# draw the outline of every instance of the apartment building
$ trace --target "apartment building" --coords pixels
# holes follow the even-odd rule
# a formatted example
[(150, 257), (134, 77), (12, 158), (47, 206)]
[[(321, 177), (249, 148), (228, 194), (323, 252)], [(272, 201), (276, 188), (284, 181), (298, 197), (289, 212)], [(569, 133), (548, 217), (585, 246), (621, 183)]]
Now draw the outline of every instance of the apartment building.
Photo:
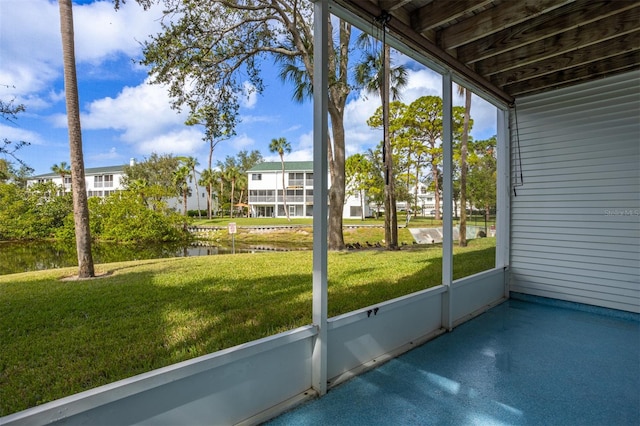
[[(123, 183), (125, 174), (124, 170), (126, 165), (109, 166), (90, 168), (85, 168), (85, 183), (88, 197), (105, 197), (119, 190), (125, 189)], [(36, 183), (51, 182), (64, 187), (65, 192), (71, 191), (71, 175), (66, 175), (63, 180), (61, 175), (51, 172), (30, 177), (27, 181), (27, 185), (31, 185)], [(187, 200), (187, 210), (198, 210), (198, 205), (202, 211), (206, 210), (207, 206), (207, 195), (205, 187), (200, 187), (196, 190), (195, 182), (190, 182), (191, 190)], [(181, 212), (183, 208), (182, 201), (182, 197), (175, 197), (167, 200), (167, 205), (171, 208)], [(199, 203), (197, 198), (200, 197)]]
[[(249, 203), (251, 215), (255, 217), (286, 217), (285, 204), (290, 217), (311, 217), (313, 213), (313, 161), (289, 161), (284, 163), (284, 187), (285, 191), (283, 199), (283, 183), (282, 164), (278, 162), (265, 162), (258, 164), (251, 169), (247, 171), (248, 175)], [(365, 216), (371, 216), (371, 211), (367, 200), (362, 200), (359, 195), (347, 197), (343, 211), (343, 218), (361, 218), (363, 210)]]

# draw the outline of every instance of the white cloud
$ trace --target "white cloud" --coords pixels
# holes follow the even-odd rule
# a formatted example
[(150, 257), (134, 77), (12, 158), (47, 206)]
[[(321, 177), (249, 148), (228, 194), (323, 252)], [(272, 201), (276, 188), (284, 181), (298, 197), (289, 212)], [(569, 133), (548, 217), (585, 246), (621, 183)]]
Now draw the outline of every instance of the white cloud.
[(242, 114), (240, 118), (241, 119), (241, 123), (245, 125), (249, 124), (258, 123), (273, 123), (278, 121), (277, 117), (265, 115), (248, 115)]
[[(134, 147), (134, 151), (141, 154), (160, 153), (191, 154), (206, 144), (202, 139), (202, 129), (198, 127), (189, 127), (184, 124), (184, 115), (170, 108), (170, 101), (165, 87), (145, 83), (135, 87), (124, 87), (120, 93), (114, 98), (108, 97), (91, 102), (82, 114), (81, 119), (83, 130), (115, 130), (119, 132), (121, 140)], [(66, 127), (66, 117), (61, 113), (52, 118), (59, 127)]]
[(101, 61), (105, 58), (117, 53), (122, 53), (129, 56), (136, 57), (140, 55), (141, 50), (140, 41), (146, 39), (148, 35), (157, 33), (160, 29), (161, 8), (152, 8), (146, 12), (134, 2), (129, 2), (117, 11), (114, 10), (113, 1), (100, 1), (93, 3), (74, 7), (74, 23), (76, 34), (76, 56), (79, 61)]
[(472, 137), (476, 140), (481, 140), (490, 138), (492, 136), (497, 134), (497, 108), (483, 99), (475, 95), (472, 96), (471, 115), (474, 122), (471, 132)]
[[(22, 99), (48, 88), (53, 81), (61, 77), (62, 71), (62, 51), (59, 20), (59, 8), (57, 2), (48, 0), (1, 0), (0, 6), (0, 54), (3, 64), (0, 74), (0, 83), (13, 87), (12, 91)], [(111, 1), (99, 1), (88, 4), (73, 6), (75, 34), (76, 60), (78, 64), (87, 63), (98, 65), (104, 61), (122, 55), (129, 57), (139, 57), (141, 50), (139, 42), (160, 29), (159, 17), (161, 13), (161, 8), (153, 8), (146, 12), (133, 1), (116, 12)], [(7, 92), (0, 89), (0, 96)]]
[(232, 147), (237, 151), (248, 149), (255, 145), (255, 140), (247, 135), (248, 134), (244, 133), (233, 138), (229, 141), (228, 145)]
[(0, 123), (0, 134), (3, 140), (6, 138), (13, 143), (17, 143), (21, 141), (25, 141), (32, 145), (42, 145), (43, 143), (41, 136), (34, 132), (17, 127), (8, 126)]
[(368, 95), (366, 96), (362, 95), (346, 104), (344, 121), (345, 125), (345, 143), (346, 155), (349, 156), (359, 152), (363, 152), (373, 147), (382, 139), (381, 132), (368, 126), (366, 122), (380, 105), (380, 100), (378, 95)]
[(302, 125), (297, 124), (283, 130), (282, 132), (285, 133), (293, 132), (302, 128)]
[(88, 156), (88, 160), (99, 162), (109, 162), (121, 158), (121, 156), (118, 152), (116, 147), (111, 147), (108, 151), (94, 154)]
[(250, 109), (254, 108), (257, 102), (257, 91), (255, 86), (246, 80), (243, 84), (243, 93), (241, 99), (241, 106), (245, 108)]
[[(347, 156), (373, 148), (382, 140), (382, 132), (377, 129), (373, 129), (366, 124), (367, 121), (381, 105), (380, 97), (376, 94), (361, 94), (358, 98), (351, 100), (347, 105), (345, 109), (346, 152)], [(417, 70), (407, 69), (407, 85), (401, 93), (401, 102), (409, 104), (419, 97), (430, 95), (441, 95), (441, 76), (428, 69)]]
[(408, 70), (408, 83), (402, 94), (402, 102), (408, 104), (422, 96), (441, 96), (442, 92), (442, 80), (440, 75), (429, 69), (425, 68), (418, 70)]
[[(346, 106), (345, 111), (346, 155), (348, 156), (375, 147), (382, 139), (382, 134), (380, 130), (370, 128), (366, 122), (380, 105), (380, 97), (376, 94), (361, 94), (358, 98), (352, 99)], [(442, 79), (440, 75), (429, 69), (423, 68), (421, 69), (408, 69), (407, 76), (407, 84), (401, 95), (401, 102), (409, 104), (422, 96), (442, 96)], [(472, 99), (471, 115), (474, 120), (474, 126), (471, 133), (474, 138), (479, 139), (487, 138), (495, 134), (496, 122), (496, 111), (493, 105), (474, 95)], [(463, 99), (454, 94), (454, 105), (463, 105)]]
[(204, 142), (200, 133), (194, 129), (188, 128), (189, 129), (176, 130), (158, 135), (152, 138), (141, 141), (136, 144), (137, 152), (144, 155), (147, 155), (153, 152), (160, 153), (167, 153), (177, 155), (186, 155), (193, 154), (204, 146)]
[(313, 148), (313, 131), (311, 130), (299, 136), (299, 141), (298, 143), (299, 149), (304, 150), (308, 150), (306, 151), (312, 152)]
[(112, 129), (122, 131), (123, 140), (130, 143), (135, 143), (145, 139), (153, 138), (159, 134), (173, 129), (177, 127), (184, 127), (185, 116), (171, 108), (169, 97), (165, 88), (161, 86), (144, 83), (135, 87), (124, 87), (116, 98), (107, 97), (95, 101), (89, 104), (87, 112), (83, 114), (82, 119), (83, 129)]
[[(285, 160), (288, 161), (311, 161), (313, 158), (312, 152), (307, 150), (300, 150), (296, 151), (293, 151), (290, 153), (286, 155)], [(278, 160), (279, 162), (279, 157)]]

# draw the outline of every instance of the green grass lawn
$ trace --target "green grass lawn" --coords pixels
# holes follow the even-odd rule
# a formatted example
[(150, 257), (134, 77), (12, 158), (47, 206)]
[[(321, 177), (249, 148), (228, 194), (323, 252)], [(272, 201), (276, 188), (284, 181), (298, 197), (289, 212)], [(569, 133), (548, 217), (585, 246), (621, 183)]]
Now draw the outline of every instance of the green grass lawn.
[[(166, 259), (96, 265), (97, 273), (110, 273), (102, 278), (85, 281), (62, 281), (62, 277), (73, 275), (77, 268), (70, 268), (0, 276), (0, 416), (137, 374), (310, 323), (312, 295), (312, 252), (302, 251)], [(441, 248), (409, 246), (399, 251), (367, 250), (329, 253), (329, 315), (334, 316), (440, 284), (441, 280)], [(469, 247), (455, 249), (454, 276), (458, 278), (492, 268), (495, 256), (495, 238), (471, 240)]]

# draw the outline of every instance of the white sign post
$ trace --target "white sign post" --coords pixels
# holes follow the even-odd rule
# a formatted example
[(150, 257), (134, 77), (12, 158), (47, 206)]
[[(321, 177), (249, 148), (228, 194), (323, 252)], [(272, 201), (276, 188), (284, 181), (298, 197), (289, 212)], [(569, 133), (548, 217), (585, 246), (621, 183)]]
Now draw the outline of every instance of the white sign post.
[(228, 224), (228, 233), (231, 234), (232, 238), (232, 254), (235, 254), (235, 235), (237, 232), (236, 222), (232, 222)]

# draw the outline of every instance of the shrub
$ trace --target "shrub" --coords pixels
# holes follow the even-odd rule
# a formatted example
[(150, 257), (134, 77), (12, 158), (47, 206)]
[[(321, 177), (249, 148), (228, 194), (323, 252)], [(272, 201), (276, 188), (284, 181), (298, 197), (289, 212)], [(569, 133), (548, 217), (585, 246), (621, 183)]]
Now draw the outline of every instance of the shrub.
[[(168, 209), (164, 203), (154, 205), (153, 209), (148, 207), (139, 195), (131, 191), (119, 191), (105, 198), (94, 197), (89, 199), (90, 223), (92, 238), (103, 240), (128, 243), (133, 242), (152, 242), (185, 241), (191, 238), (186, 228), (186, 220), (183, 216)], [(65, 226), (56, 233), (56, 237), (65, 239), (74, 238), (73, 217), (71, 213), (65, 222)]]

